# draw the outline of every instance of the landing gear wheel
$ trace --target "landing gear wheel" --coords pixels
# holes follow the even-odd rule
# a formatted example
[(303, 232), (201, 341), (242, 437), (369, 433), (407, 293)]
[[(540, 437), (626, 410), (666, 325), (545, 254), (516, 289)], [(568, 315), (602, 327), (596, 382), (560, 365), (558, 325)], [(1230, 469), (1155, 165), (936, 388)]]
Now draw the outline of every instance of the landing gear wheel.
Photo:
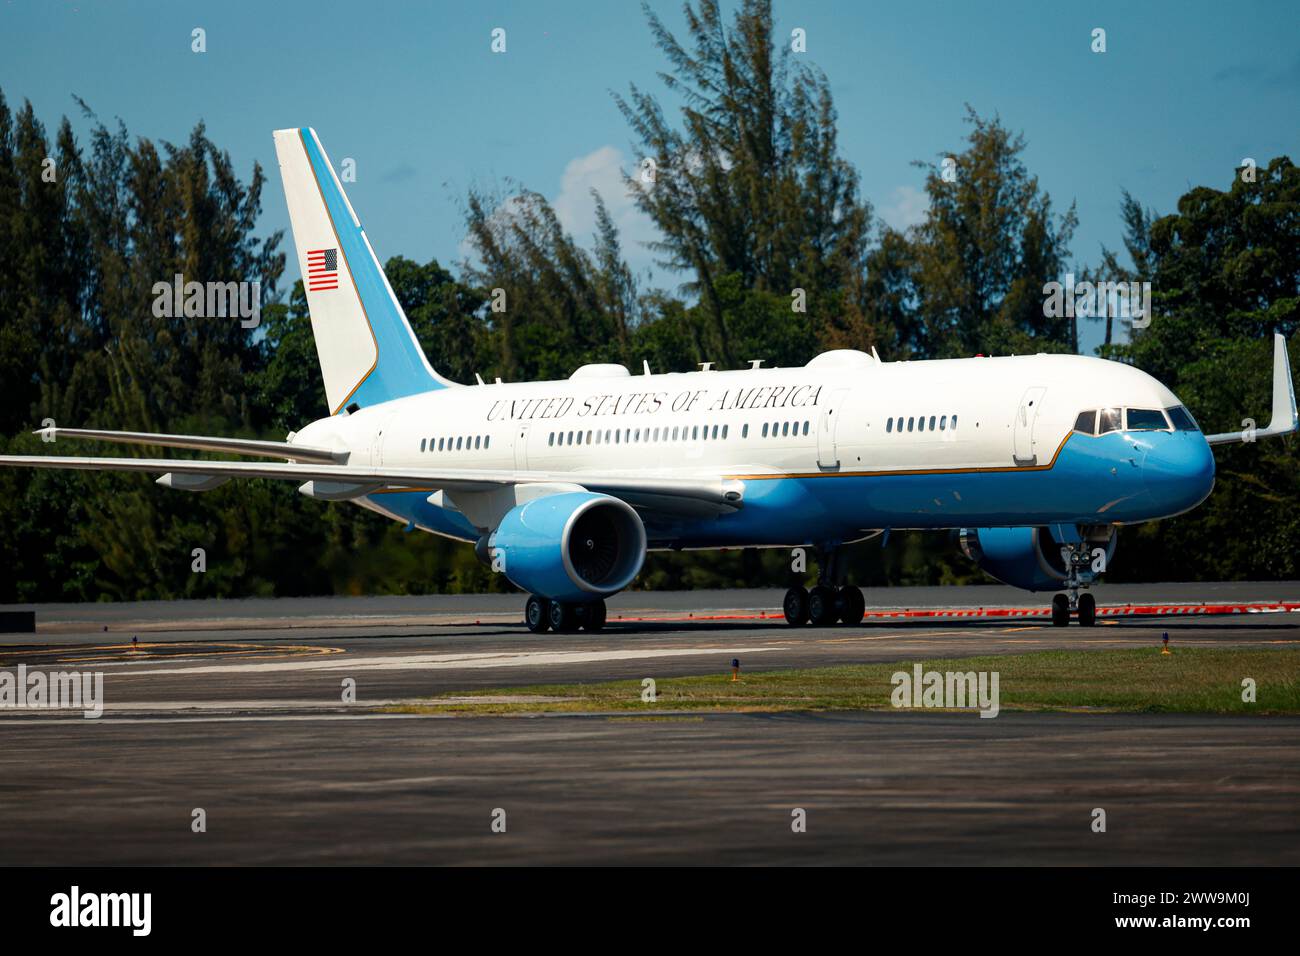
[(784, 615), (789, 625), (800, 626), (807, 622), (809, 613), (809, 603), (808, 592), (802, 587), (792, 587), (786, 593), (783, 604)]
[(1079, 596), (1077, 609), (1078, 613), (1078, 624), (1085, 627), (1090, 627), (1094, 626), (1096, 617), (1096, 600), (1091, 594), (1085, 593)]
[(1056, 594), (1052, 600), (1052, 622), (1054, 626), (1061, 627), (1068, 626), (1070, 615), (1069, 598), (1064, 594)]
[(846, 585), (839, 589), (840, 620), (846, 625), (857, 625), (861, 623), (865, 613), (865, 600), (861, 590), (854, 586)]
[(584, 612), (581, 624), (584, 629), (589, 632), (596, 632), (601, 630), (606, 620), (606, 606), (604, 600), (599, 600), (581, 606)]
[(574, 605), (568, 602), (552, 601), (549, 607), (548, 619), (551, 629), (557, 633), (568, 633), (577, 629), (578, 623)]
[(835, 623), (839, 615), (838, 603), (835, 589), (824, 585), (817, 585), (809, 591), (808, 605), (810, 622), (817, 626), (823, 626)]
[(525, 611), (525, 621), (529, 630), (534, 633), (544, 633), (550, 628), (549, 613), (549, 607), (550, 603), (547, 599), (531, 594), (527, 601)]

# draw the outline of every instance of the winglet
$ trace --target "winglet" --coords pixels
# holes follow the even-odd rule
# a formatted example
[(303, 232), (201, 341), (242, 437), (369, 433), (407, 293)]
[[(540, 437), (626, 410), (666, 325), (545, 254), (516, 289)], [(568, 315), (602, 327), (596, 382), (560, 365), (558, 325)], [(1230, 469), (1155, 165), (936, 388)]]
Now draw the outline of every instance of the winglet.
[(1273, 405), (1271, 421), (1265, 432), (1270, 435), (1291, 433), (1297, 431), (1297, 407), (1285, 337), (1280, 333), (1274, 334)]
[(1274, 437), (1297, 432), (1298, 425), (1296, 401), (1285, 337), (1280, 333), (1274, 333), (1273, 391), (1271, 420), (1267, 428), (1246, 430), (1206, 436), (1207, 443), (1213, 445), (1252, 441), (1262, 438)]

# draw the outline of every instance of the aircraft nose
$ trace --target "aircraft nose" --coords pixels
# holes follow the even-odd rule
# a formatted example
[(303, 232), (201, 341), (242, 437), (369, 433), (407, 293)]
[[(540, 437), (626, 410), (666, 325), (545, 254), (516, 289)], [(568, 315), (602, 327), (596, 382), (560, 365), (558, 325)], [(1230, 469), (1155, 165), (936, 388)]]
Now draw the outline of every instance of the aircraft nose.
[(1185, 431), (1155, 436), (1144, 457), (1142, 467), (1143, 479), (1148, 492), (1164, 514), (1172, 515), (1191, 509), (1208, 497), (1214, 485), (1215, 465), (1212, 450), (1201, 433)]

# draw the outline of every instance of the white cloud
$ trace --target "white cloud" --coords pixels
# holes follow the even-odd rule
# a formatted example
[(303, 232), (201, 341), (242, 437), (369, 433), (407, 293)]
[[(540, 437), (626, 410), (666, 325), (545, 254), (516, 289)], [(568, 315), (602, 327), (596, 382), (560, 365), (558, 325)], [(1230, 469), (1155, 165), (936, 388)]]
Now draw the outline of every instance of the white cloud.
[(589, 246), (596, 229), (595, 201), (590, 192), (594, 188), (599, 192), (619, 233), (624, 255), (633, 271), (642, 277), (647, 267), (653, 267), (653, 254), (641, 244), (658, 238), (658, 232), (649, 217), (637, 209), (622, 179), (622, 170), (630, 167), (628, 158), (616, 147), (607, 145), (570, 161), (562, 172), (560, 190), (553, 200), (552, 205), (562, 225), (581, 245)]
[(897, 187), (891, 192), (889, 200), (879, 211), (880, 218), (887, 224), (900, 232), (923, 221), (928, 207), (928, 197), (924, 191), (907, 185)]

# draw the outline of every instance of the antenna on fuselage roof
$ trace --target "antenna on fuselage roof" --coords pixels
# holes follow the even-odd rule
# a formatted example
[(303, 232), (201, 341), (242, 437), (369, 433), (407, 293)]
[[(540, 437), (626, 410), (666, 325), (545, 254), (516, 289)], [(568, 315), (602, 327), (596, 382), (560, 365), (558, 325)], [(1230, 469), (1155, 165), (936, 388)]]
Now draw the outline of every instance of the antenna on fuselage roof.
[(652, 374), (650, 367), (647, 360), (643, 359), (643, 374), (648, 376)]
[(751, 370), (756, 370), (760, 368), (765, 360), (763, 359), (751, 359), (749, 361)]
[(871, 349), (871, 353), (877, 363), (883, 363), (877, 351), (875, 346), (873, 345)]
[(713, 370), (714, 361), (706, 361), (698, 363), (700, 367), (700, 371), (704, 371), (705, 372)]
[(479, 373), (475, 372), (475, 378), (478, 385), (483, 386), (486, 384)]

